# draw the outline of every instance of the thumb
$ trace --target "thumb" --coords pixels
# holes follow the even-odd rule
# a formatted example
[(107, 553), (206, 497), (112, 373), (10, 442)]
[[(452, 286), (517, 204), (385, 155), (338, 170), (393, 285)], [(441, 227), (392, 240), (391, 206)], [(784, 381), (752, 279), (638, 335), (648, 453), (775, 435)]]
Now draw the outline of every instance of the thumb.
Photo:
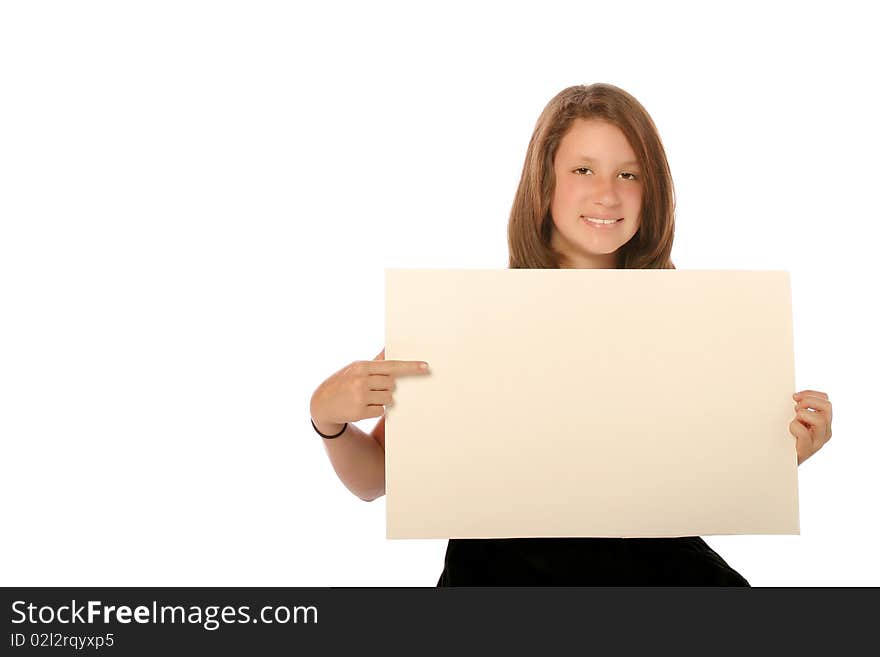
[(385, 360), (385, 348), (383, 348), (379, 355), (378, 355), (372, 360)]

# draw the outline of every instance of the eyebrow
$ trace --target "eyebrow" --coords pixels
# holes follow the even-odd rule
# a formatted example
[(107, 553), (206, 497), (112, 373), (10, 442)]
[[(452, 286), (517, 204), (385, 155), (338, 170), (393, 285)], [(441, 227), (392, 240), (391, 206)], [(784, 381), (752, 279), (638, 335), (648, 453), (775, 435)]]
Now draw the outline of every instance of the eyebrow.
[[(596, 160), (590, 156), (584, 155), (579, 156), (579, 160), (582, 161), (594, 162)], [(639, 163), (633, 160), (621, 163), (620, 166), (639, 166)]]

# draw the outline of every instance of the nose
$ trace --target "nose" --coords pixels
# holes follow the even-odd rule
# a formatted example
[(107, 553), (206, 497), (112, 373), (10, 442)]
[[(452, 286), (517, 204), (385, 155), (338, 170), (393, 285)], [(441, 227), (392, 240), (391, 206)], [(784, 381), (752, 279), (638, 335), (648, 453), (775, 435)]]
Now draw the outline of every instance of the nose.
[(604, 206), (614, 206), (619, 203), (619, 199), (615, 185), (614, 180), (609, 180), (604, 177), (597, 177), (594, 186), (594, 200), (598, 203)]

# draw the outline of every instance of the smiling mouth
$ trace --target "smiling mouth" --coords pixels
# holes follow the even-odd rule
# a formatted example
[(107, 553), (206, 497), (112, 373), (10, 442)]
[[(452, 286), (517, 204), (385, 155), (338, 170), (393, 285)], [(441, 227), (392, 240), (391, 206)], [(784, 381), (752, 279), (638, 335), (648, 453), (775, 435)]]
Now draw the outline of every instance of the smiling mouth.
[(622, 221), (623, 221), (623, 218), (611, 219), (603, 219), (599, 218), (589, 217), (582, 216), (581, 218), (587, 222), (594, 225), (613, 225)]

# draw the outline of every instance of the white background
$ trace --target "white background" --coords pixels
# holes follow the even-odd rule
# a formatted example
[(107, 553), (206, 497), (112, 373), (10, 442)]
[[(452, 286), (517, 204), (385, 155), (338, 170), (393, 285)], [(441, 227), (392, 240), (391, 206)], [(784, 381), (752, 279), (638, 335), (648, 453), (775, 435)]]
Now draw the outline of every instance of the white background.
[[(535, 121), (549, 98), (568, 85), (604, 81), (619, 85), (640, 99), (657, 123), (673, 170), (678, 206), (673, 260), (679, 269), (784, 269), (792, 272), (797, 387), (827, 391), (834, 405), (834, 439), (799, 469), (802, 535), (709, 537), (707, 541), (754, 585), (880, 585), (877, 470), (878, 465), (876, 299), (878, 104), (873, 29), (857, 3), (734, 3), (726, 10), (704, 3), (336, 3), (303, 10), (302, 2), (5, 2), (0, 10), (0, 510), (0, 583), (7, 585), (154, 585), (433, 586), (441, 572), (445, 541), (386, 541), (383, 498), (365, 504), (340, 484), (309, 421), (309, 399), (322, 380), (353, 360), (372, 359), (384, 345), (384, 268), (507, 268), (507, 217)], [(749, 408), (742, 408), (742, 432), (749, 432)]]

